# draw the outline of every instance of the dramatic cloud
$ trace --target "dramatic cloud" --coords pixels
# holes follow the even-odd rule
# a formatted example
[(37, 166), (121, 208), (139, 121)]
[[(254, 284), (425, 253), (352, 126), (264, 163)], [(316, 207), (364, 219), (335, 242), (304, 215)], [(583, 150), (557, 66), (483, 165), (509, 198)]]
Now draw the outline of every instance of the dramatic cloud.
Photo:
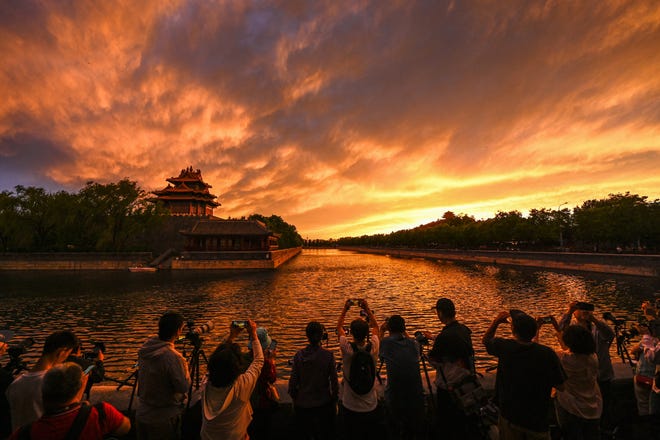
[(220, 217), (276, 213), (295, 225), (304, 237), (332, 237), (390, 231), (432, 221), (448, 210), (484, 217), (499, 210), (549, 208), (626, 191), (660, 198), (660, 12), (655, 1), (403, 1), (215, 1), (201, 0), (116, 2), (25, 0), (0, 4), (0, 191), (20, 184), (77, 190), (89, 179), (104, 182), (129, 177), (150, 191), (165, 186), (165, 180), (189, 165), (201, 169), (223, 206), (215, 212)]

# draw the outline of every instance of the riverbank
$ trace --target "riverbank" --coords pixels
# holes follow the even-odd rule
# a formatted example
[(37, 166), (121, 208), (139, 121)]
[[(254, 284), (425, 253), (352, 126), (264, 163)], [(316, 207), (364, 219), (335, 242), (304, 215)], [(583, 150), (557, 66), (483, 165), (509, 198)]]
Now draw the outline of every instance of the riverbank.
[(649, 277), (660, 277), (660, 255), (616, 254), (553, 252), (492, 251), (482, 250), (453, 250), (407, 249), (366, 247), (340, 247), (341, 250), (384, 255), (400, 258), (420, 258), (432, 260), (488, 264), (498, 266), (518, 266), (544, 269), (588, 272)]
[[(135, 266), (141, 267), (150, 265), (154, 260), (154, 255), (150, 252), (112, 253), (90, 253), (59, 252), (55, 253), (0, 253), (0, 271), (78, 271), (82, 270), (105, 271), (127, 270)], [(176, 257), (174, 253), (154, 266), (161, 270), (207, 270), (276, 269), (300, 253), (302, 248), (298, 247), (289, 249), (255, 252), (184, 252)]]

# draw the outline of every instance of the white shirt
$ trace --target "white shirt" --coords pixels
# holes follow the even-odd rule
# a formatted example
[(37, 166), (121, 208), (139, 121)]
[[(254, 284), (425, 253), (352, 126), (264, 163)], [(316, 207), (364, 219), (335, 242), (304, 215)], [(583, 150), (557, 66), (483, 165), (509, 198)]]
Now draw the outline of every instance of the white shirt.
[(25, 373), (13, 381), (9, 386), (6, 392), (6, 396), (10, 405), (12, 425), (12, 429), (15, 430), (24, 425), (38, 420), (43, 415), (42, 388), (43, 379), (47, 371), (42, 371)]
[[(356, 412), (369, 412), (376, 409), (378, 401), (377, 390), (375, 385), (371, 391), (363, 395), (358, 395), (353, 391), (348, 383), (353, 352), (350, 342), (346, 336), (339, 337), (339, 343), (342, 355), (342, 366), (343, 378), (341, 388), (341, 393), (342, 405), (349, 410)], [(379, 340), (375, 334), (370, 337), (371, 348), (370, 353), (374, 361), (374, 365), (378, 366)]]

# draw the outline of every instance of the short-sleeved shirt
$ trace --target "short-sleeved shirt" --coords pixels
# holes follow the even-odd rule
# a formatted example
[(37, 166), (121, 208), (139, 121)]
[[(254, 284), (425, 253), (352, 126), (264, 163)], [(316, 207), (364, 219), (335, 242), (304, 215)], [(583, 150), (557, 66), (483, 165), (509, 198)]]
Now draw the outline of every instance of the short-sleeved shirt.
[[(30, 432), (31, 438), (36, 439), (62, 440), (66, 438), (80, 409), (80, 405), (76, 407), (68, 411), (53, 416), (45, 415), (33, 423)], [(124, 419), (124, 415), (111, 405), (107, 403), (102, 402), (104, 417), (102, 421), (96, 408), (92, 407), (88, 418), (79, 438), (82, 440), (94, 440), (103, 438), (106, 435), (115, 432), (121, 425)], [(19, 440), (19, 430), (16, 430), (9, 440)]]
[(27, 372), (20, 376), (10, 384), (6, 392), (6, 396), (10, 407), (12, 424), (13, 430), (28, 423), (38, 420), (43, 415), (43, 406), (41, 393), (43, 380), (47, 370), (33, 372)]
[(548, 432), (548, 413), (551, 400), (551, 389), (564, 383), (566, 376), (555, 351), (548, 347), (535, 343), (523, 344), (511, 339), (495, 338), (486, 343), (487, 352), (499, 358), (496, 380), (496, 394), (502, 416), (515, 425), (537, 432)]
[(602, 409), (602, 399), (600, 390), (597, 381), (598, 370), (599, 366), (596, 354), (576, 354), (565, 351), (559, 351), (558, 355), (567, 377), (564, 391), (557, 392), (557, 402), (568, 412), (578, 417), (586, 419), (597, 419), (601, 417)]
[[(597, 325), (592, 324), (587, 328), (591, 332), (596, 345), (596, 353), (599, 364), (598, 381), (604, 382), (613, 380), (614, 376), (614, 372), (609, 351), (612, 343), (615, 337), (614, 331), (607, 325), (602, 325), (602, 332)], [(561, 331), (565, 330), (569, 325), (573, 324), (578, 325), (577, 320), (573, 319), (573, 313), (565, 313), (560, 320), (558, 324)]]
[[(369, 412), (376, 409), (378, 400), (376, 387), (374, 386), (371, 391), (363, 395), (356, 394), (352, 389), (348, 383), (350, 372), (351, 363), (353, 356), (353, 349), (347, 337), (342, 335), (339, 339), (340, 348), (342, 355), (342, 367), (343, 377), (341, 389), (342, 391), (342, 405), (349, 410), (356, 412)], [(374, 365), (377, 365), (377, 361), (380, 345), (378, 337), (375, 334), (370, 337), (371, 348), (370, 352), (374, 361)]]
[(324, 406), (337, 399), (338, 393), (338, 380), (334, 354), (320, 346), (310, 344), (305, 348), (298, 351), (294, 357), (288, 389), (295, 406), (303, 408), (314, 408)]
[(452, 362), (461, 361), (467, 369), (470, 367), (471, 358), (474, 354), (474, 351), (471, 339), (471, 330), (463, 324), (457, 321), (453, 321), (445, 326), (435, 339), (432, 349), (429, 353), (429, 357), (437, 362)]
[(388, 406), (396, 409), (400, 408), (418, 412), (423, 406), (423, 389), (419, 366), (419, 346), (417, 342), (400, 334), (396, 334), (382, 339), (380, 346), (380, 357), (385, 363), (387, 371), (387, 385), (385, 391), (385, 396)]

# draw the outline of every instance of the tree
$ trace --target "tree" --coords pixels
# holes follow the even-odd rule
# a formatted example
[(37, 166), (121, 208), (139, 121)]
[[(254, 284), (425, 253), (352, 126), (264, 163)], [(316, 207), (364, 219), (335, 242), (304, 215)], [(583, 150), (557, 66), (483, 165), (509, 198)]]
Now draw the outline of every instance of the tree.
[(283, 249), (302, 246), (303, 240), (299, 233), (297, 232), (296, 227), (285, 222), (280, 216), (274, 215), (268, 217), (258, 214), (254, 214), (249, 217), (250, 220), (257, 220), (263, 223), (273, 232), (280, 234), (279, 241), (279, 248)]

